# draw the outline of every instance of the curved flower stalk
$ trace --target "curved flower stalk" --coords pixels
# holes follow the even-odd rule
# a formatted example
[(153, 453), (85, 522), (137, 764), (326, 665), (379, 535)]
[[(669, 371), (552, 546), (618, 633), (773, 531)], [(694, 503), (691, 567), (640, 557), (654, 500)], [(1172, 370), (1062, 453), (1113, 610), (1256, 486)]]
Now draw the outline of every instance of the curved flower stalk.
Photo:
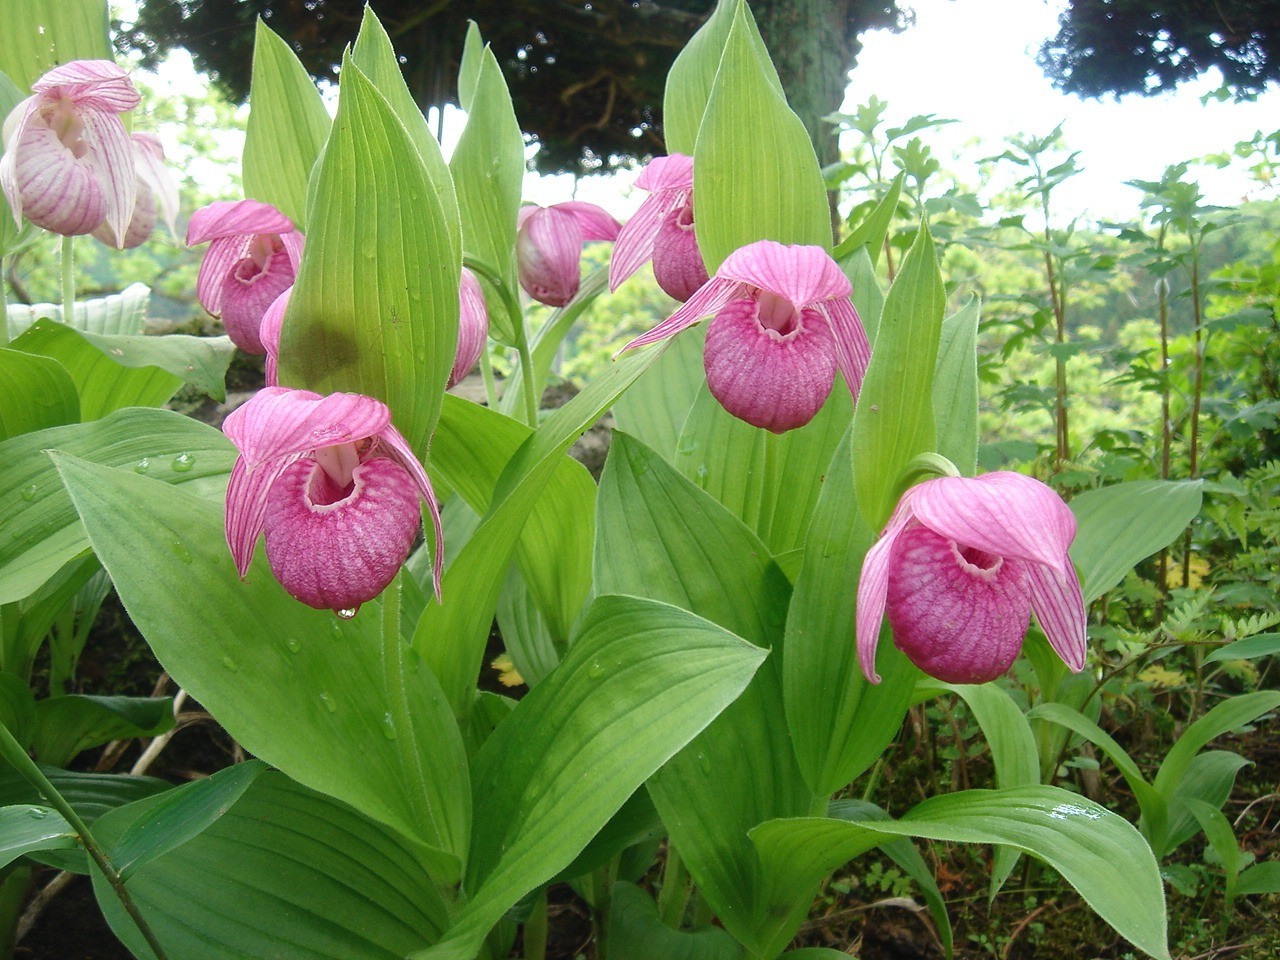
[(581, 251), (584, 243), (592, 241), (613, 241), (622, 227), (617, 220), (597, 205), (579, 201), (569, 201), (546, 207), (530, 205), (519, 210), (516, 249), (519, 284), (534, 300), (553, 307), (563, 307), (571, 301), (579, 288)]
[(1020, 474), (1001, 471), (975, 478), (943, 477), (926, 481), (905, 492), (878, 542), (867, 553), (858, 588), (856, 615), (857, 650), (862, 671), (874, 684), (880, 681), (874, 665), (881, 618), (887, 613), (896, 645), (925, 673), (951, 683), (982, 683), (1004, 674), (1018, 656), (1033, 610), (1052, 647), (1073, 672), (1084, 668), (1086, 656), (1086, 613), (1079, 580), (1067, 552), (1077, 530), (1074, 516), (1058, 495), (1045, 484)]
[(478, 279), (470, 269), (462, 267), (460, 283), (460, 319), (459, 334), (454, 363), (446, 387), (452, 387), (465, 378), (478, 361), (485, 347), (489, 326), (488, 312), (482, 289)]
[(289, 219), (269, 204), (252, 200), (215, 202), (195, 212), (190, 219), (186, 241), (188, 247), (210, 242), (197, 278), (197, 297), (209, 313), (222, 319), (228, 335), (237, 346), (249, 353), (261, 354), (266, 352), (261, 340), (260, 327), (265, 311), (280, 294), (294, 282), (302, 254), (303, 237)]
[(122, 242), (110, 224), (105, 221), (91, 233), (94, 237), (107, 245), (124, 249), (132, 249), (147, 241), (162, 217), (171, 235), (176, 238), (176, 219), (179, 203), (179, 188), (165, 163), (164, 149), (158, 138), (153, 134), (141, 132), (132, 134), (130, 139), (135, 162), (137, 181), (137, 192), (132, 214)]
[(137, 188), (135, 161), (130, 139), (119, 116), (139, 104), (140, 96), (126, 72), (106, 59), (74, 61), (52, 69), (33, 84), (33, 95), (20, 103), (4, 122), (5, 154), (0, 160), (0, 185), (18, 224), (24, 216), (35, 225), (64, 236), (86, 235), (106, 223), (117, 237), (124, 237), (134, 210)]
[(227, 540), (241, 578), (247, 573), (259, 534), (265, 534), (267, 559), (278, 581), (296, 599), (318, 609), (333, 609), (347, 616), (383, 591), (407, 559), (421, 522), (419, 499), (425, 500), (436, 530), (434, 586), (438, 597), (443, 567), (443, 540), (438, 504), (427, 475), (401, 434), (391, 424), (387, 405), (366, 396), (341, 393), (324, 396), (308, 391), (267, 386), (229, 416), (222, 429), (240, 451), (228, 484), (225, 529)]
[(619, 232), (609, 266), (609, 286), (612, 293), (645, 262), (652, 260), (655, 279), (661, 289), (674, 299), (685, 302), (709, 279), (694, 232), (693, 181), (693, 158), (682, 153), (652, 159), (634, 183), (651, 194)]
[(850, 299), (851, 283), (830, 256), (819, 246), (790, 246), (763, 239), (735, 251), (723, 262), (716, 275), (668, 319), (623, 347), (623, 351), (672, 337), (707, 316), (712, 316), (703, 357), (710, 391), (729, 413), (755, 426), (781, 433), (807, 424), (828, 399), (838, 369), (856, 400), (870, 356), (869, 341)]

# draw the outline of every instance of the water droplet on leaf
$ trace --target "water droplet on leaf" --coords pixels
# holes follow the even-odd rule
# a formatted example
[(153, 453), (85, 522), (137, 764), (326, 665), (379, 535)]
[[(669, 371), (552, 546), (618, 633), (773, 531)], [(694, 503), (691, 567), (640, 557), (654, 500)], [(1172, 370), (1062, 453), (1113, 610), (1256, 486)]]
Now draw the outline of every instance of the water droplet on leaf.
[(221, 660), (222, 665), (227, 669), (233, 672), (238, 671), (239, 668), (237, 662), (229, 656), (223, 656)]
[(22, 499), (29, 502), (35, 499), (37, 492), (37, 488), (35, 484), (32, 484), (22, 489), (21, 494)]
[(394, 740), (398, 737), (392, 715), (389, 712), (384, 714), (382, 727), (384, 736), (390, 740)]
[(151, 464), (149, 458), (144, 457), (135, 464), (134, 469), (136, 473), (143, 474), (147, 473), (149, 471)]
[(48, 815), (50, 811), (46, 808), (40, 807), (31, 807), (28, 811), (29, 816), (33, 819), (45, 819)]
[(285, 639), (285, 646), (290, 653), (299, 653), (302, 647), (301, 641), (294, 637), (289, 637)]
[(352, 620), (357, 614), (359, 608), (344, 608), (335, 611), (336, 616), (340, 619), (345, 620)]
[(180, 541), (174, 541), (170, 543), (170, 548), (179, 561), (185, 564), (192, 563), (193, 558), (189, 549)]
[(337, 704), (333, 697), (327, 692), (320, 692), (319, 699), (328, 712), (332, 713), (336, 712)]
[(175, 456), (171, 463), (171, 467), (174, 472), (182, 473), (189, 472), (192, 468), (194, 464), (194, 458), (190, 453), (184, 452)]
[(587, 673), (590, 678), (597, 679), (603, 676), (606, 670), (599, 660), (593, 660), (588, 667)]

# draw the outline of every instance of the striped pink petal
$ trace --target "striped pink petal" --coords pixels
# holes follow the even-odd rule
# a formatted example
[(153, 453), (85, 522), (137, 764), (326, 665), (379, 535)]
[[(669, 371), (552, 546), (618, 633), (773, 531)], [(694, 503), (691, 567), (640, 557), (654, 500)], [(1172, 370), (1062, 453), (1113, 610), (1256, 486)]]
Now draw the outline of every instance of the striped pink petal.
[(32, 84), (32, 91), (47, 102), (68, 98), (79, 106), (99, 111), (106, 111), (118, 114), (132, 109), (137, 106), (141, 98), (128, 73), (113, 62), (105, 60), (78, 60), (53, 68)]
[(689, 201), (671, 211), (659, 226), (653, 245), (653, 274), (660, 288), (675, 300), (685, 302), (710, 280), (696, 237), (692, 202)]
[(742, 284), (716, 276), (699, 290), (675, 313), (649, 331), (635, 338), (620, 349), (619, 353), (669, 338), (692, 326), (704, 318), (715, 314), (728, 303), (742, 294), (744, 289)]
[(786, 298), (799, 307), (809, 306), (820, 301), (848, 297), (852, 290), (850, 281), (826, 251), (816, 246), (784, 245), (770, 240), (761, 240), (736, 250), (726, 258), (715, 276), (760, 288)]
[(381, 434), (390, 423), (390, 412), (386, 405), (372, 398), (354, 394), (338, 393), (322, 396), (308, 391), (277, 387), (265, 387), (227, 417), (222, 429), (239, 449), (249, 472), (268, 462), (312, 451), (318, 448), (354, 442)]
[(596, 204), (580, 201), (568, 201), (553, 205), (550, 209), (554, 209), (571, 215), (577, 222), (581, 237), (584, 242), (615, 240), (621, 227), (617, 219)]
[(856, 400), (870, 360), (871, 348), (863, 325), (851, 301), (846, 297), (816, 303), (814, 309), (824, 316), (833, 334), (838, 367), (851, 393)]
[(521, 287), (536, 301), (555, 307), (562, 307), (568, 304), (578, 290), (580, 279), (580, 259), (583, 240), (577, 217), (557, 206), (536, 209), (525, 218), (517, 234), (516, 252), (518, 275)]
[(915, 488), (914, 507), (917, 518), (940, 535), (991, 554), (1033, 561), (1063, 572), (1071, 568), (1067, 552), (1076, 530), (1076, 522), (1068, 507), (1052, 489), (1037, 480), (1016, 473), (1001, 471), (975, 478), (943, 477), (927, 481)]
[(254, 200), (216, 201), (194, 212), (190, 219), (186, 241), (187, 246), (193, 246), (219, 238), (244, 235), (273, 234), (283, 235), (295, 230), (293, 223), (272, 205)]
[(463, 267), (460, 280), (460, 313), (459, 334), (454, 363), (446, 386), (452, 387), (466, 376), (478, 361), (487, 341), (489, 318), (482, 288), (473, 271)]
[[(198, 300), (212, 316), (220, 316), (222, 311), (222, 291), (228, 275), (248, 253), (252, 239), (250, 235), (219, 236), (212, 240), (199, 269), (196, 290)], [(187, 239), (190, 246), (190, 231)]]
[(154, 134), (141, 132), (133, 134), (131, 138), (136, 169), (140, 181), (146, 184), (154, 195), (157, 212), (168, 228), (171, 235), (176, 239), (176, 219), (179, 207), (179, 187), (165, 161), (163, 146)]
[(276, 386), (278, 382), (278, 362), (283, 322), (288, 307), (292, 285), (279, 295), (264, 314), (259, 331), (259, 336), (266, 354), (265, 370), (267, 386)]
[(909, 490), (900, 500), (880, 538), (867, 552), (860, 575), (857, 591), (855, 622), (856, 649), (862, 672), (871, 683), (878, 683), (882, 680), (875, 668), (876, 652), (888, 594), (890, 563), (896, 542), (912, 518), (911, 500), (914, 490)]
[(389, 425), (380, 433), (380, 439), (398, 463), (408, 471), (414, 482), (422, 499), (426, 502), (435, 532), (435, 550), (433, 556), (433, 585), (437, 600), (443, 600), (441, 587), (444, 561), (444, 539), (439, 504), (427, 473), (403, 436), (393, 426)]
[(0, 189), (3, 193), (8, 204), (16, 225), (20, 227), (23, 214), (23, 204), (18, 182), (16, 164), (16, 146), (23, 138), (29, 124), (41, 105), (40, 96), (32, 96), (20, 102), (3, 121), (3, 139), (4, 153), (0, 157)]
[(97, 110), (84, 110), (79, 117), (85, 125), (81, 136), (98, 170), (106, 206), (105, 221), (122, 244), (133, 214), (138, 182), (132, 143), (122, 122), (116, 114)]
[(666, 156), (656, 157), (650, 161), (634, 183), (637, 187), (655, 193), (661, 191), (683, 191), (692, 189), (694, 180), (694, 165), (692, 156), (677, 153)]
[(304, 455), (296, 453), (274, 461), (263, 468), (250, 471), (243, 457), (237, 458), (228, 481), (224, 525), (225, 535), (239, 575), (242, 579), (248, 571), (258, 537), (263, 529), (268, 496), (272, 486), (289, 465)]
[(34, 114), (17, 127), (17, 133), (0, 163), (0, 177), (5, 183), (7, 196), (16, 217), (24, 217), (43, 229), (66, 236), (88, 234), (104, 221), (107, 215), (108, 203), (101, 167), (89, 153), (77, 158), (40, 114)]
[(685, 202), (678, 191), (665, 191), (648, 197), (619, 232), (611, 256), (609, 270), (610, 292), (614, 291), (646, 262), (653, 257), (655, 239), (664, 220)]
[(1079, 672), (1085, 667), (1087, 652), (1087, 614), (1079, 579), (1074, 567), (1068, 562), (1065, 569), (1033, 564), (1026, 564), (1031, 586), (1031, 600), (1032, 608), (1052, 648), (1073, 672)]

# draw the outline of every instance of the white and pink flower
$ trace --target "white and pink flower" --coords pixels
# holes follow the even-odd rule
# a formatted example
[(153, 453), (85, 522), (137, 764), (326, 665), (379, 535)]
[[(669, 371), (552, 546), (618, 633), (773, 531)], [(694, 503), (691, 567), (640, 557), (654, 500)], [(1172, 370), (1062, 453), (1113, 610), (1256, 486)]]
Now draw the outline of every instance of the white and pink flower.
[(685, 302), (709, 279), (694, 231), (693, 180), (693, 158), (680, 153), (652, 159), (634, 184), (651, 193), (617, 235), (609, 270), (610, 292), (614, 291), (646, 262), (651, 260), (655, 279), (661, 289), (674, 299)]

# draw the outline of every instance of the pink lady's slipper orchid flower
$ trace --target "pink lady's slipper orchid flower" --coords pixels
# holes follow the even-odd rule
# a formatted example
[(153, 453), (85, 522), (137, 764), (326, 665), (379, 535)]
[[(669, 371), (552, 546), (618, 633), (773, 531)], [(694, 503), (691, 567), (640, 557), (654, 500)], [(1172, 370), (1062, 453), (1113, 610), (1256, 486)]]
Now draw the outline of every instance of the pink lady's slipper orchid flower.
[(278, 385), (278, 364), (283, 323), (293, 287), (287, 288), (272, 302), (263, 315), (259, 331), (260, 339), (266, 355), (265, 366), (265, 382), (268, 387)]
[(652, 260), (654, 276), (661, 289), (674, 299), (685, 302), (709, 279), (694, 233), (693, 184), (693, 158), (682, 154), (653, 158), (634, 184), (651, 194), (619, 232), (610, 262), (609, 277), (610, 292), (614, 291), (646, 261)]
[(579, 289), (581, 248), (586, 241), (614, 241), (622, 225), (597, 205), (579, 201), (569, 201), (547, 207), (525, 206), (519, 211), (516, 250), (519, 284), (534, 300), (553, 307), (563, 307), (569, 303)]
[(623, 351), (669, 338), (711, 315), (703, 360), (710, 391), (729, 413), (755, 426), (779, 433), (808, 424), (829, 396), (837, 368), (856, 399), (870, 356), (870, 346), (857, 313), (850, 300), (851, 284), (839, 267), (820, 246), (789, 246), (765, 240), (740, 248), (725, 259), (714, 277), (668, 319), (623, 347)]
[(1033, 610), (1053, 649), (1074, 672), (1084, 668), (1086, 655), (1086, 613), (1079, 580), (1067, 552), (1077, 530), (1074, 515), (1054, 491), (1037, 480), (1011, 472), (994, 472), (977, 478), (943, 477), (921, 483), (905, 493), (878, 542), (868, 551), (858, 587), (856, 621), (857, 650), (862, 671), (874, 684), (880, 680), (874, 666), (881, 618), (887, 613), (896, 645), (925, 673), (951, 683), (982, 683), (1002, 675), (1018, 656)]
[(190, 220), (186, 241), (188, 246), (211, 242), (197, 277), (197, 297), (211, 315), (221, 317), (228, 335), (237, 346), (249, 353), (261, 354), (266, 352), (261, 340), (260, 327), (264, 313), (281, 292), (294, 283), (303, 248), (303, 237), (289, 219), (269, 204), (252, 200), (215, 202), (194, 213)]
[(4, 123), (5, 154), (0, 160), (0, 186), (18, 223), (24, 216), (37, 226), (65, 236), (88, 234), (105, 222), (117, 237), (124, 237), (134, 209), (137, 186), (134, 155), (120, 115), (138, 105), (140, 96), (126, 72), (106, 59), (74, 61), (52, 69), (33, 84), (33, 95), (18, 104)]
[(109, 246), (132, 249), (147, 241), (153, 233), (159, 219), (163, 218), (172, 236), (176, 237), (176, 219), (179, 203), (179, 188), (165, 164), (165, 155), (159, 139), (152, 134), (139, 132), (130, 136), (137, 177), (137, 194), (132, 214), (122, 242), (118, 240), (113, 228), (105, 221), (91, 235)]
[(434, 585), (438, 597), (442, 572), (443, 544), (438, 504), (427, 475), (401, 434), (390, 424), (390, 411), (382, 402), (360, 395), (339, 393), (323, 396), (307, 391), (267, 386), (229, 416), (222, 429), (240, 450), (227, 487), (226, 536), (240, 576), (247, 573), (258, 536), (265, 533), (267, 559), (278, 581), (296, 599), (318, 609), (333, 609), (346, 616), (382, 592), (407, 558), (420, 525), (419, 499), (425, 500), (436, 530)]
[(465, 378), (478, 361), (485, 347), (488, 334), (489, 322), (488, 312), (481, 285), (473, 272), (464, 266), (461, 273), (460, 288), (460, 327), (455, 359), (446, 387), (452, 387)]

